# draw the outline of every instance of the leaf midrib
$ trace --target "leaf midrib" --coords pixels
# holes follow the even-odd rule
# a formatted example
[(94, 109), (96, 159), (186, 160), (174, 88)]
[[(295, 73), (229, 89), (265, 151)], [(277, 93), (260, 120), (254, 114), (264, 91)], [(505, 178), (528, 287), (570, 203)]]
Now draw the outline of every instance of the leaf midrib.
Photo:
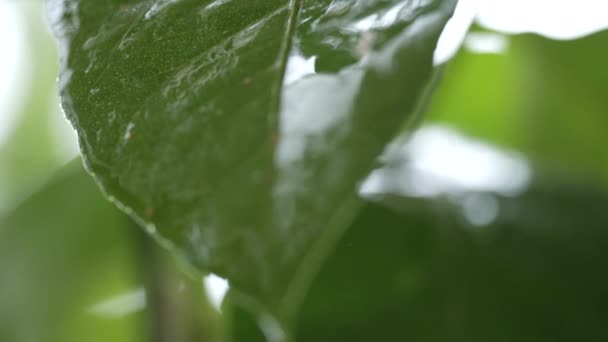
[(271, 89), (271, 99), (273, 102), (270, 107), (269, 122), (270, 132), (278, 132), (281, 101), (281, 97), (283, 90), (283, 81), (285, 77), (288, 61), (292, 48), (297, 25), (298, 17), (305, 0), (291, 0), (289, 7), (290, 7), (290, 13), (287, 25), (287, 33), (284, 35), (278, 62), (279, 64), (279, 76), (276, 80), (276, 84)]

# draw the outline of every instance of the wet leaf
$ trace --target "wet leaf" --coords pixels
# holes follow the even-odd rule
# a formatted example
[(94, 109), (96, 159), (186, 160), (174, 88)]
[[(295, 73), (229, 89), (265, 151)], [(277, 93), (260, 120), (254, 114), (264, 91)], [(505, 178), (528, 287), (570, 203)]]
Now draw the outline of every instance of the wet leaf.
[(455, 1), (258, 0), (248, 1), (173, 0), (119, 1), (49, 0), (49, 13), (62, 50), (61, 93), (64, 110), (78, 132), (86, 164), (105, 192), (160, 240), (200, 268), (229, 278), (233, 286), (255, 299), (273, 314), (284, 318), (293, 311), (320, 261), (358, 208), (354, 190), (390, 138), (412, 117), (432, 73), (432, 54), (440, 32), (453, 11)]
[(467, 219), (463, 209), (464, 199), (391, 197), (390, 209), (376, 203), (365, 206), (329, 257), (314, 282), (302, 308), (298, 341), (501, 341), (571, 341), (583, 336), (594, 341), (604, 341), (608, 336), (604, 327), (608, 316), (608, 277), (604, 271), (608, 267), (607, 192), (586, 181), (540, 175), (526, 192), (514, 197), (473, 192), (466, 195), (493, 198), (498, 202), (498, 214), (494, 221), (484, 226), (473, 225)]

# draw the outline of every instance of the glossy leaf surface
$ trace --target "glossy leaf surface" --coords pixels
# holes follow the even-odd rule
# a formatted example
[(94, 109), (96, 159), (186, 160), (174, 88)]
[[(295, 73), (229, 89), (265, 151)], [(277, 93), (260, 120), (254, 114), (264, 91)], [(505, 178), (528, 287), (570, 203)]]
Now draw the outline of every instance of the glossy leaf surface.
[(48, 8), (63, 53), (60, 86), (64, 110), (77, 130), (87, 166), (107, 194), (158, 237), (203, 270), (209, 270), (229, 278), (235, 287), (255, 297), (272, 311), (291, 310), (332, 241), (347, 226), (357, 207), (355, 189), (387, 142), (413, 114), (432, 73), (432, 55), (438, 37), (451, 14), (456, 1), (411, 1), (281, 0), (227, 1), (161, 0), (121, 1), (49, 0)]

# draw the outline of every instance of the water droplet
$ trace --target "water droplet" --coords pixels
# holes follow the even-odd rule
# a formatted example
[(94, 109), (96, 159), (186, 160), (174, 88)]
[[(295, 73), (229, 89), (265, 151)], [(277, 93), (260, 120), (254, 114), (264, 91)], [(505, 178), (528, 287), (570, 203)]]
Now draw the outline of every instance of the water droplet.
[(113, 111), (108, 114), (108, 123), (111, 125), (115, 120), (117, 116), (117, 115), (116, 111)]
[(134, 127), (135, 129), (135, 124), (132, 122), (130, 122), (127, 126), (127, 127), (123, 136), (123, 139), (127, 142), (131, 139), (133, 131)]
[(209, 274), (203, 278), (203, 284), (208, 298), (211, 303), (217, 310), (221, 312), (221, 306), (224, 298), (226, 294), (229, 289), (229, 284), (227, 280), (218, 276), (214, 274)]
[(148, 234), (149, 233), (151, 235), (155, 235), (157, 232), (156, 226), (153, 224), (146, 224), (144, 228)]
[(204, 8), (202, 13), (200, 14), (206, 14), (206, 12), (215, 8), (217, 8), (232, 1), (233, 0), (215, 0), (217, 1), (213, 1)]
[(113, 319), (120, 318), (143, 310), (146, 306), (146, 294), (144, 288), (140, 288), (133, 291), (119, 295), (115, 297), (105, 300), (90, 307), (87, 312), (104, 318)]
[(465, 196), (461, 203), (464, 216), (470, 224), (476, 227), (481, 227), (489, 225), (497, 219), (500, 209), (500, 205), (496, 197), (490, 194), (484, 194), (476, 193)]
[(356, 1), (354, 0), (335, 0), (335, 1), (331, 3), (326, 12), (327, 17), (328, 16), (339, 16), (345, 14), (355, 5)]
[(177, 2), (177, 0), (159, 0), (154, 3), (146, 13), (145, 15), (145, 19), (149, 19), (151, 18), (169, 6)]

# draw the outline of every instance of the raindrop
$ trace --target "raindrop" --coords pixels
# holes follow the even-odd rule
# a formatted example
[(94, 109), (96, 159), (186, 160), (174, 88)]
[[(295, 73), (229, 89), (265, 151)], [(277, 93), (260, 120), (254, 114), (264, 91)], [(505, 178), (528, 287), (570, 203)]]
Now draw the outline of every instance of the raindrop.
[(331, 3), (327, 10), (325, 14), (328, 16), (339, 16), (345, 14), (355, 5), (356, 1), (354, 0), (335, 0), (335, 1)]
[(497, 218), (499, 214), (500, 206), (497, 198), (493, 195), (489, 194), (476, 193), (472, 194), (466, 195), (461, 204), (462, 206), (463, 214), (469, 223), (476, 227), (484, 227), (494, 222)]
[(232, 0), (217, 0), (213, 1), (209, 4), (203, 9), (203, 13), (205, 13), (210, 10), (221, 6), (230, 2)]
[(206, 291), (207, 296), (212, 305), (219, 311), (221, 311), (221, 306), (224, 298), (226, 294), (229, 289), (229, 285), (227, 280), (223, 278), (219, 277), (214, 274), (209, 274), (203, 278), (203, 284)]
[(135, 124), (132, 122), (130, 122), (127, 126), (126, 131), (125, 129), (125, 133), (123, 137), (123, 139), (126, 141), (124, 142), (128, 142), (132, 136), (132, 132), (135, 127)]
[(118, 319), (143, 310), (146, 306), (146, 294), (144, 288), (140, 288), (133, 291), (116, 296), (98, 303), (87, 309), (87, 312), (100, 317), (110, 319)]
[(145, 19), (149, 19), (151, 18), (163, 10), (170, 5), (171, 5), (177, 2), (177, 0), (160, 0), (156, 2), (151, 6), (151, 8), (146, 12), (145, 17)]

